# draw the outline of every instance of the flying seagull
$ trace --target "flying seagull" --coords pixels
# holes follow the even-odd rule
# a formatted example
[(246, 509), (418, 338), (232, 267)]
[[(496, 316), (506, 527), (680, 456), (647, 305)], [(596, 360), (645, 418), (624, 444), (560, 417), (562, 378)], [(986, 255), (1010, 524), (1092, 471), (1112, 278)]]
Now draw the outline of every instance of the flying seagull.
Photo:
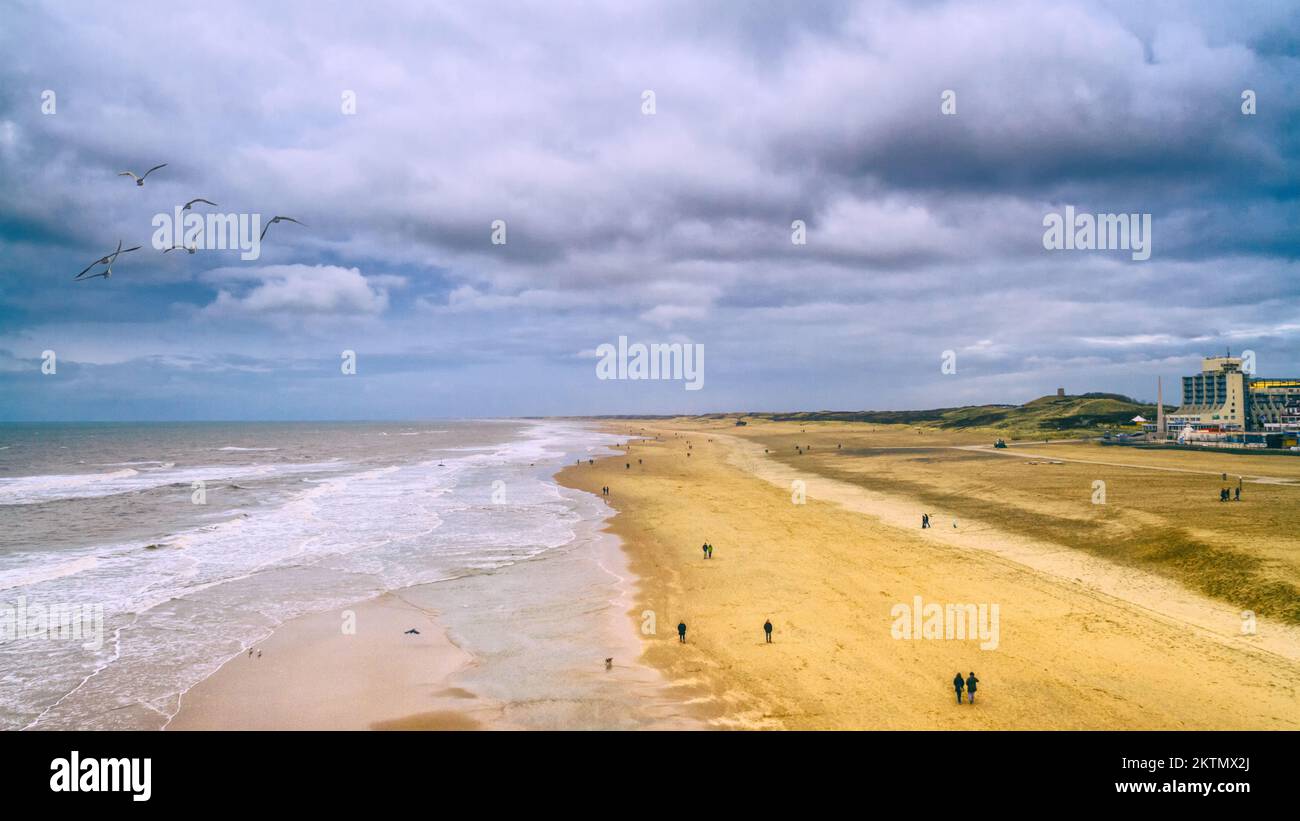
[(292, 218), (284, 216), (274, 216), (264, 227), (261, 233), (259, 240), (264, 238), (267, 231), (271, 225), (282, 221), (286, 221), (305, 226), (304, 224)]
[(173, 246), (163, 250), (164, 254), (173, 250), (184, 250), (191, 255), (197, 252), (197, 246), (193, 245), (185, 246), (174, 246)]
[(419, 635), (419, 630), (412, 628), (404, 632), (405, 635)]
[(195, 198), (184, 205), (182, 210), (190, 210), (195, 203), (201, 202), (214, 207), (219, 207), (217, 204), (203, 198)]
[(168, 164), (166, 163), (154, 167), (145, 172), (144, 176), (138, 176), (134, 173), (130, 171), (119, 172), (118, 176), (131, 176), (135, 181), (137, 186), (143, 186), (145, 179), (151, 173), (164, 167)]
[[(93, 262), (75, 277), (74, 281), (93, 278), (101, 276), (107, 278), (111, 276), (111, 266), (120, 253), (128, 252), (138, 250), (140, 246), (123, 249), (121, 240), (120, 239), (116, 250), (110, 255), (105, 256)], [(105, 271), (88, 276), (85, 275), (97, 265), (102, 264), (107, 266)]]

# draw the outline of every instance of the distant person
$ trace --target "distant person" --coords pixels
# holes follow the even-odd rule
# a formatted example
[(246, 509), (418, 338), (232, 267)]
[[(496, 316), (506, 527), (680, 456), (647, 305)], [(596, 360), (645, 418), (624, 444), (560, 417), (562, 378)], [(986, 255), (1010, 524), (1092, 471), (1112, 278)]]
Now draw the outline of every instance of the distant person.
[(958, 704), (962, 704), (962, 693), (965, 685), (965, 681), (959, 671), (952, 682), (955, 689), (957, 702)]
[(773, 627), (769, 619), (765, 621), (763, 626), (765, 634), (766, 639), (766, 643), (772, 643), (772, 633)]
[(709, 546), (707, 542), (702, 544), (702, 550), (703, 558), (707, 559), (709, 551)]
[(1240, 501), (1241, 493), (1241, 488), (1239, 485), (1234, 492), (1234, 501)]
[(922, 518), (922, 529), (928, 529), (930, 526), (929, 513), (923, 513)]
[(612, 664), (613, 660), (612, 656), (605, 659), (605, 670), (612, 670)]
[(712, 557), (714, 549), (710, 542), (707, 546), (707, 558), (711, 559)]
[(630, 463), (626, 463), (625, 467), (630, 470)]
[(678, 623), (677, 629), (679, 636), (679, 643), (686, 643), (686, 634), (687, 626), (683, 621)]
[(968, 701), (971, 705), (974, 703), (978, 680), (972, 670), (966, 680), (966, 688), (968, 696)]

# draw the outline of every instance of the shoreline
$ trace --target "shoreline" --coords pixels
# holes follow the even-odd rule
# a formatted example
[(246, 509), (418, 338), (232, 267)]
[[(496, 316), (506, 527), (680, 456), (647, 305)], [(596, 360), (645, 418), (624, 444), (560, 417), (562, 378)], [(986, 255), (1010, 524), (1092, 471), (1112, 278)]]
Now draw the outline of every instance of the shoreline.
[[(567, 467), (558, 465), (548, 473), (558, 495), (573, 500), (583, 512), (568, 543), (495, 570), (392, 590), (347, 606), (290, 619), (253, 645), (253, 657), (242, 651), (180, 695), (177, 709), (164, 730), (234, 729), (457, 730), (484, 729), (693, 729), (702, 725), (657, 669), (642, 662), (642, 641), (629, 617), (639, 583), (620, 540), (608, 528), (613, 512), (594, 495), (568, 487), (558, 478)], [(355, 634), (345, 634), (340, 628), (347, 613), (355, 615)], [(419, 636), (404, 634), (414, 626)]]

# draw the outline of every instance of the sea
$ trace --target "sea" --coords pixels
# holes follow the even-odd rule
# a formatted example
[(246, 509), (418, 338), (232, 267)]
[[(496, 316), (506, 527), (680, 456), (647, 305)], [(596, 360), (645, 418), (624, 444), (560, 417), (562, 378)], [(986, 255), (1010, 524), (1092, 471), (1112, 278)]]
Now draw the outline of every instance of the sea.
[(588, 558), (611, 511), (599, 497), (561, 487), (553, 480), (558, 468), (607, 454), (625, 439), (584, 423), (558, 420), (444, 420), (416, 423), (101, 423), (0, 425), (0, 729), (157, 729), (165, 726), (187, 690), (290, 618), (347, 606), (389, 591), (419, 587), (436, 606), (445, 597), (451, 636), (481, 660), (473, 672), (480, 689), (508, 705), (511, 727), (643, 727), (629, 697), (585, 689), (584, 677), (545, 672), (587, 651), (535, 647), (520, 611), (543, 612), (580, 632), (580, 618), (615, 602), (614, 579)]

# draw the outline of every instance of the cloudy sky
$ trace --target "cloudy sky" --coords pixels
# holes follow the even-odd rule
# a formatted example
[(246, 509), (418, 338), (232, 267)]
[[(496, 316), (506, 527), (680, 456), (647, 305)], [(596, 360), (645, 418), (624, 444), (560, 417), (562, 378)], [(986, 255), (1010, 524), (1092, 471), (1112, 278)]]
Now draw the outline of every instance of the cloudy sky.
[[(0, 51), (0, 420), (370, 418), (930, 407), (1027, 400), (1051, 391), (1113, 391), (1153, 399), (1157, 374), (1169, 384), (1224, 348), (1255, 350), (1260, 375), (1300, 376), (1300, 7), (1293, 3), (608, 2), (6, 3)], [(217, 212), (293, 216), (306, 225), (274, 224), (256, 261), (222, 249), (164, 254), (151, 246), (152, 219), (197, 196), (217, 202)], [(705, 388), (686, 392), (682, 382), (599, 381), (592, 352), (622, 335), (634, 342), (691, 342), (705, 345)], [(1043, 218), (1069, 205), (1081, 212), (1152, 214), (1152, 258), (1135, 262), (1127, 251), (1046, 251)], [(112, 278), (73, 283), (72, 276), (122, 241), (145, 246), (116, 262)], [(141, 188), (116, 173), (169, 163)], [(356, 351), (357, 374), (341, 374), (342, 351)], [(41, 374), (42, 352), (56, 352), (57, 373)], [(791, 242), (794, 220), (807, 224), (807, 244)], [(943, 352), (956, 352), (956, 374), (941, 373)], [(1257, 114), (1242, 114), (1245, 89), (1255, 92)], [(492, 243), (493, 221), (505, 221), (506, 244)], [(946, 90), (955, 92), (956, 114), (940, 111)]]

